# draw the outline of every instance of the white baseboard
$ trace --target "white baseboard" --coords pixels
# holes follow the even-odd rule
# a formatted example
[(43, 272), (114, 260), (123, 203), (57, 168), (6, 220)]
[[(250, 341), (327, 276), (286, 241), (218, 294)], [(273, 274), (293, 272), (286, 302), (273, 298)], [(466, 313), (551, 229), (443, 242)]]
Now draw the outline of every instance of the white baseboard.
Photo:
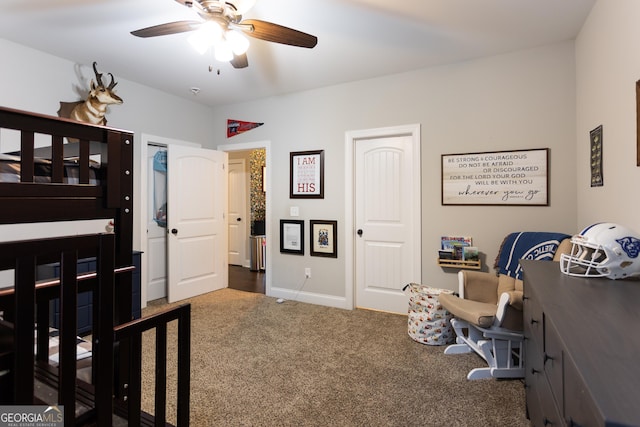
[(277, 298), (281, 298), (285, 300), (297, 301), (307, 303), (326, 306), (351, 310), (353, 308), (348, 306), (345, 298), (323, 294), (301, 291), (284, 288), (272, 287), (268, 296)]

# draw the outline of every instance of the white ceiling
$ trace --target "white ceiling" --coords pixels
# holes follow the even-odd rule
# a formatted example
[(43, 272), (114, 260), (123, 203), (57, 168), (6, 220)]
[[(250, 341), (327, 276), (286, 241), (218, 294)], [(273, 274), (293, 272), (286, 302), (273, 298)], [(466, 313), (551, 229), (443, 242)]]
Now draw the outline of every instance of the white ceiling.
[[(318, 36), (318, 45), (311, 50), (252, 39), (248, 53), (249, 68), (235, 70), (230, 64), (216, 62), (209, 53), (201, 56), (187, 43), (188, 33), (144, 39), (130, 35), (130, 31), (167, 22), (194, 18), (195, 12), (172, 0), (0, 0), (0, 37), (88, 66), (97, 60), (99, 72), (113, 73), (116, 79), (127, 79), (211, 106), (233, 103), (396, 73), (543, 45), (575, 38), (596, 0), (260, 0), (243, 17), (269, 21)], [(192, 94), (191, 87), (201, 88), (197, 96)], [(213, 65), (214, 71), (209, 73), (209, 65)]]

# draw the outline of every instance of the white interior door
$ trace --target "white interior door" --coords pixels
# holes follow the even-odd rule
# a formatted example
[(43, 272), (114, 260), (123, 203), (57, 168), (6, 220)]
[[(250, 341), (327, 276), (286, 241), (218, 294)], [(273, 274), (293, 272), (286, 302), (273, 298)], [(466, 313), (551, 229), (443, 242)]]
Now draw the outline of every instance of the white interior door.
[(238, 265), (245, 265), (246, 258), (247, 227), (248, 217), (247, 219), (246, 196), (247, 191), (246, 182), (246, 171), (244, 159), (229, 160), (228, 183), (229, 181), (228, 220), (228, 233), (229, 239), (228, 252), (228, 260), (229, 264)]
[(168, 146), (167, 164), (168, 174), (168, 221), (167, 225), (168, 255), (168, 301), (173, 302), (223, 288), (228, 285), (227, 260), (227, 226), (225, 216), (228, 188), (226, 171), (227, 153), (191, 147)]
[(420, 253), (419, 192), (420, 184), (419, 163), (415, 163), (415, 157), (420, 157), (413, 135), (392, 135), (373, 136), (356, 140), (354, 158), (355, 183), (354, 194), (355, 198), (354, 225), (356, 230), (355, 243), (355, 304), (359, 307), (406, 314), (408, 299), (401, 289), (408, 283), (420, 280)]
[[(147, 194), (148, 198), (147, 203), (147, 246), (146, 255), (148, 262), (147, 301), (150, 301), (166, 297), (167, 267), (166, 261), (167, 257), (167, 239), (166, 226), (158, 223), (155, 219), (157, 216), (157, 210), (162, 208), (162, 206), (157, 206), (159, 199), (166, 199), (166, 174), (160, 174), (154, 171), (154, 157), (157, 152), (162, 150), (166, 150), (166, 148), (153, 145), (149, 145), (147, 151), (147, 176), (148, 189)], [(158, 181), (164, 175), (164, 184)], [(159, 196), (163, 192), (163, 197)]]

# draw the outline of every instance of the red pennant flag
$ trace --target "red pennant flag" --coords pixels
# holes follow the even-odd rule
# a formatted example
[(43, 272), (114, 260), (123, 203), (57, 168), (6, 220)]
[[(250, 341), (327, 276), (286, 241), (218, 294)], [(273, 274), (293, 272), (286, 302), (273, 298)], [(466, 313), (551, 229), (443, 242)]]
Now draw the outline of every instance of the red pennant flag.
[(228, 119), (227, 122), (227, 138), (231, 137), (250, 130), (260, 126), (264, 124), (264, 123), (247, 122), (243, 121)]

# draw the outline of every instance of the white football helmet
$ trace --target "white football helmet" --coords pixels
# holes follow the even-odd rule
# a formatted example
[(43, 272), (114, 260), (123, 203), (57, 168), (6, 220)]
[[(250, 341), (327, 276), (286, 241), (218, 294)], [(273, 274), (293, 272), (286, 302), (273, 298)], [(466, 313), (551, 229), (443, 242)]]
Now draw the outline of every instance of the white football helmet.
[(567, 275), (587, 277), (607, 277), (611, 279), (618, 279), (636, 276), (640, 276), (640, 238), (637, 233), (623, 226), (613, 223), (597, 223), (586, 228), (571, 238), (572, 246), (571, 254), (562, 254), (560, 261), (561, 271)]

